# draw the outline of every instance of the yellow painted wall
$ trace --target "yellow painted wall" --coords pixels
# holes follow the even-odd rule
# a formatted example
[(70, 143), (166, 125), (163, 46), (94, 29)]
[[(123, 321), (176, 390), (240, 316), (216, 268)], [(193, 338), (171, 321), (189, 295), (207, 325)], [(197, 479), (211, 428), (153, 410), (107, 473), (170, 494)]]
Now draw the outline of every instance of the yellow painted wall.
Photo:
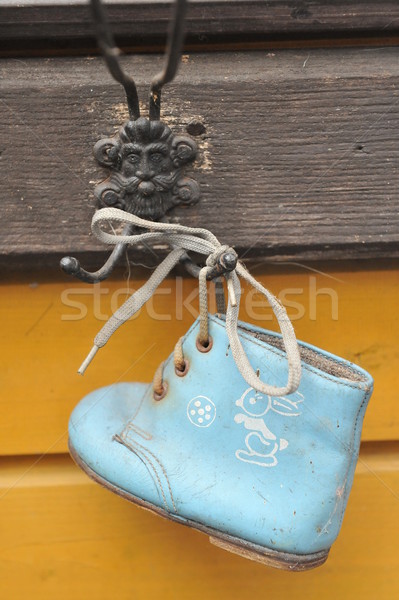
[[(79, 599), (204, 598), (239, 599), (264, 597), (283, 598), (394, 598), (399, 596), (399, 349), (399, 271), (394, 263), (361, 267), (357, 264), (312, 265), (312, 271), (290, 265), (251, 270), (264, 284), (286, 301), (299, 338), (341, 355), (368, 369), (375, 377), (375, 390), (365, 422), (362, 451), (343, 529), (326, 565), (312, 572), (295, 574), (278, 572), (227, 553), (210, 545), (206, 536), (168, 522), (135, 507), (93, 484), (76, 468), (66, 453), (68, 414), (83, 395), (94, 388), (117, 381), (150, 380), (158, 363), (169, 354), (175, 343), (191, 324), (197, 305), (195, 280), (167, 280), (154, 300), (136, 319), (122, 328), (99, 354), (83, 378), (75, 373), (111, 308), (124, 300), (126, 287), (137, 288), (143, 280), (113, 280), (96, 288), (60, 276), (36, 275), (4, 279), (0, 289), (0, 417), (0, 599)], [(269, 310), (259, 307), (257, 298), (245, 289), (241, 318), (273, 329)]]

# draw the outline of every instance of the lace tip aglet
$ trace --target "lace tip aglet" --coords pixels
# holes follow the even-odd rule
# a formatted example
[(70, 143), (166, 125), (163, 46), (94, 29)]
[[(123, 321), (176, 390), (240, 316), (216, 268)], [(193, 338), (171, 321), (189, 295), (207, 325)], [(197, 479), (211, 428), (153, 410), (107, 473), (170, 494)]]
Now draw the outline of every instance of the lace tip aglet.
[(231, 306), (234, 307), (238, 306), (237, 305), (236, 295), (235, 294), (233, 282), (231, 279), (228, 279), (227, 282), (227, 286), (228, 294)]
[(99, 349), (99, 347), (95, 346), (93, 346), (93, 347), (81, 365), (78, 370), (78, 374), (83, 375)]

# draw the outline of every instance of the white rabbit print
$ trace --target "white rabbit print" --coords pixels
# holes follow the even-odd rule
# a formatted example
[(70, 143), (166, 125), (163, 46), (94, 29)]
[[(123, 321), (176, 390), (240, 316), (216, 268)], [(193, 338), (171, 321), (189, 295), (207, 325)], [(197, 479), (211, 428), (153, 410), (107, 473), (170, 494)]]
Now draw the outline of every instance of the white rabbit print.
[(299, 417), (300, 413), (299, 406), (304, 400), (303, 394), (297, 392), (286, 397), (275, 397), (262, 394), (249, 387), (235, 403), (241, 410), (234, 418), (235, 423), (243, 425), (245, 429), (249, 431), (244, 440), (245, 448), (236, 450), (235, 455), (238, 460), (264, 467), (275, 467), (278, 463), (278, 453), (286, 448), (290, 443), (284, 438), (278, 438), (269, 428), (266, 423), (266, 416), (275, 413), (284, 417)]

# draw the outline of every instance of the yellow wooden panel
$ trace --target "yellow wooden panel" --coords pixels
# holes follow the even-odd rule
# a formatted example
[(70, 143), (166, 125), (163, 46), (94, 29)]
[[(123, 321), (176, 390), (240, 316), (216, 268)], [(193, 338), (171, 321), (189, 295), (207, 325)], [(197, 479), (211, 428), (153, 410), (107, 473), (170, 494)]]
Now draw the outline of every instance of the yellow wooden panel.
[[(164, 283), (152, 303), (143, 308), (139, 316), (116, 333), (109, 343), (98, 355), (84, 377), (76, 375), (77, 368), (91, 346), (93, 338), (111, 311), (126, 297), (126, 287), (137, 288), (144, 280), (117, 280), (94, 287), (61, 277), (59, 281), (22, 277), (4, 282), (1, 289), (0, 409), (2, 416), (0, 427), (0, 454), (29, 454), (66, 451), (67, 419), (74, 405), (90, 390), (116, 381), (151, 380), (156, 367), (170, 352), (179, 336), (187, 330), (197, 309), (197, 281), (190, 279), (171, 279)], [(260, 275), (256, 266), (251, 270), (259, 279), (284, 301), (294, 322), (298, 337), (354, 361), (371, 371), (376, 381), (375, 391), (366, 419), (364, 434), (366, 440), (399, 439), (399, 404), (396, 397), (399, 384), (399, 320), (397, 308), (399, 304), (399, 271), (388, 265), (373, 269), (351, 265), (335, 266), (312, 265), (316, 272), (282, 265)], [(246, 285), (241, 314), (242, 319), (273, 328), (270, 310), (261, 309), (259, 299)]]
[(65, 456), (48, 456), (32, 467), (36, 458), (4, 458), (0, 461), (0, 598), (7, 600), (63, 600), (110, 599), (127, 600), (234, 599), (261, 598), (311, 600), (361, 599), (381, 600), (397, 598), (399, 593), (399, 443), (385, 443), (379, 448), (370, 443), (363, 449), (342, 531), (325, 566), (302, 574), (277, 571), (230, 554), (209, 544), (207, 537), (182, 526), (169, 522), (136, 507), (94, 484)]

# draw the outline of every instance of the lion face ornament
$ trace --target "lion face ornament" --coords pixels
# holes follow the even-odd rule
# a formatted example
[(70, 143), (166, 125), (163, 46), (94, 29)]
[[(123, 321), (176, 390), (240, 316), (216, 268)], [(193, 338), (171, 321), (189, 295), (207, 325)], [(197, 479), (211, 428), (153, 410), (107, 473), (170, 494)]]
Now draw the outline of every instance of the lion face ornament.
[(108, 179), (96, 186), (94, 193), (100, 206), (116, 207), (145, 219), (159, 220), (171, 209), (179, 205), (192, 205), (199, 199), (200, 193), (198, 184), (192, 179), (183, 176), (183, 167), (194, 161), (197, 153), (197, 146), (189, 136), (174, 135), (168, 126), (159, 121), (152, 121), (141, 117), (134, 121), (128, 121), (115, 137), (101, 140), (94, 146), (94, 156), (101, 165), (113, 170)]

